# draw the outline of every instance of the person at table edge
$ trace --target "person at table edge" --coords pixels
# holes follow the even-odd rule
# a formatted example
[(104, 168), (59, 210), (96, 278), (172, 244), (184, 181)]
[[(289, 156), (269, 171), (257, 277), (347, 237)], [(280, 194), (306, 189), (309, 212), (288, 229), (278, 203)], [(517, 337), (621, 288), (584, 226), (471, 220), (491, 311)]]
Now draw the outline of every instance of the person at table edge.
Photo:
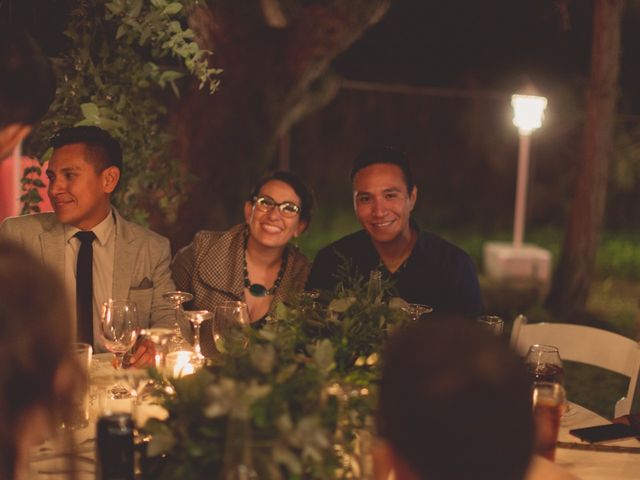
[(32, 127), (47, 111), (54, 97), (56, 84), (51, 63), (34, 40), (25, 32), (13, 29), (6, 25), (2, 25), (0, 29), (0, 163), (9, 156), (20, 142), (28, 135)]
[(307, 289), (333, 290), (338, 280), (336, 276), (339, 266), (346, 260), (352, 262), (360, 274), (367, 278), (371, 270), (380, 270), (384, 277), (390, 277), (395, 283), (396, 294), (408, 302), (429, 305), (438, 313), (454, 313), (472, 316), (481, 314), (483, 309), (479, 285), (473, 262), (465, 252), (435, 234), (421, 230), (411, 216), (418, 194), (407, 155), (399, 150), (391, 147), (375, 147), (364, 151), (354, 161), (350, 176), (352, 184), (354, 211), (364, 229), (346, 236), (320, 250), (314, 260), (307, 284)]
[[(54, 134), (50, 142), (54, 150), (46, 171), (49, 180), (48, 193), (55, 212), (43, 213), (7, 218), (0, 226), (0, 236), (13, 238), (51, 267), (63, 278), (72, 305), (76, 305), (76, 267), (81, 242), (75, 235), (79, 232), (92, 231), (96, 237), (92, 242), (93, 315), (91, 325), (83, 325), (77, 321), (79, 340), (93, 343), (95, 352), (106, 352), (101, 339), (99, 313), (101, 304), (109, 298), (133, 300), (136, 304), (140, 326), (173, 326), (174, 314), (170, 307), (162, 298), (163, 293), (175, 289), (169, 268), (171, 259), (169, 240), (145, 228), (124, 219), (111, 204), (111, 196), (119, 182), (122, 170), (122, 151), (118, 142), (106, 131), (94, 126), (82, 126), (63, 129)], [(148, 363), (150, 354), (140, 345), (133, 357), (135, 365)]]

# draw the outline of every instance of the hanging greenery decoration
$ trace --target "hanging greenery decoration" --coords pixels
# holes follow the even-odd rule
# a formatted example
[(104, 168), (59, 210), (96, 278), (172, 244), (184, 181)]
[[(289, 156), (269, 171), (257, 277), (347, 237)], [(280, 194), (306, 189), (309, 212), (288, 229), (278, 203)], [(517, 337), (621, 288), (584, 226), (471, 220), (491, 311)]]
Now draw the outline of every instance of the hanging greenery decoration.
[[(176, 212), (185, 190), (188, 179), (172, 153), (172, 135), (167, 128), (167, 86), (176, 97), (180, 95), (181, 79), (191, 76), (196, 78), (200, 86), (213, 94), (218, 86), (221, 70), (211, 67), (209, 63), (212, 52), (200, 49), (195, 40), (195, 34), (187, 25), (188, 12), (199, 2), (195, 0), (77, 0), (70, 13), (65, 35), (69, 39), (70, 47), (61, 58), (53, 59), (58, 81), (56, 97), (47, 115), (35, 133), (32, 149), (39, 157), (42, 165), (50, 156), (52, 151), (46, 149), (48, 138), (60, 128), (77, 125), (96, 125), (108, 131), (122, 144), (124, 155), (124, 172), (114, 202), (125, 216), (140, 223), (146, 223), (149, 207), (159, 208), (168, 222), (175, 221)], [(41, 199), (36, 189), (43, 184), (37, 177), (40, 173), (39, 168), (31, 168), (23, 174), (23, 213), (38, 211), (37, 204)]]

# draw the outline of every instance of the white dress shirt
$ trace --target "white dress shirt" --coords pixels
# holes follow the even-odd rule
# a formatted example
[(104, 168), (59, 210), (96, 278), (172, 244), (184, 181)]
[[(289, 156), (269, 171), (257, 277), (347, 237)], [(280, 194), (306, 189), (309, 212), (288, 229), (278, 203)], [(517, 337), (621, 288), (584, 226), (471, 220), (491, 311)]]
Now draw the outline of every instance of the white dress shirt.
[[(108, 300), (112, 295), (114, 263), (114, 257), (116, 238), (115, 218), (111, 210), (104, 220), (90, 230), (96, 235), (93, 245), (93, 343), (95, 352), (106, 352), (100, 333), (100, 311), (102, 303)], [(76, 268), (78, 254), (81, 242), (74, 235), (81, 230), (70, 225), (64, 225), (65, 249), (65, 283), (69, 295), (73, 313), (73, 325), (77, 324), (75, 307), (76, 303)]]

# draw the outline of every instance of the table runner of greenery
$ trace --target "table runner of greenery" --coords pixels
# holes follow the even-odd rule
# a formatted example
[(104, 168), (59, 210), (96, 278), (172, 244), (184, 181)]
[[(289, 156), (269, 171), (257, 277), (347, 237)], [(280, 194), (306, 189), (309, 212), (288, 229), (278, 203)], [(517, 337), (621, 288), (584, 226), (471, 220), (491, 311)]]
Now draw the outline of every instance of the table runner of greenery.
[(244, 478), (306, 478), (310, 479), (359, 478), (363, 465), (358, 451), (357, 432), (370, 431), (377, 392), (376, 385), (379, 372), (379, 353), (390, 330), (408, 321), (401, 298), (382, 299), (389, 291), (389, 284), (376, 296), (361, 277), (344, 275), (344, 279), (332, 294), (327, 309), (309, 298), (300, 298), (277, 306), (274, 317), (260, 330), (245, 328), (244, 333), (250, 337), (248, 346), (242, 341), (225, 343), (225, 352), (209, 366), (192, 375), (170, 381), (176, 394), (163, 393), (161, 401), (170, 414), (166, 420), (150, 420), (144, 428), (152, 437), (144, 464), (145, 478), (169, 479), (242, 478), (236, 469), (241, 464), (249, 469)]

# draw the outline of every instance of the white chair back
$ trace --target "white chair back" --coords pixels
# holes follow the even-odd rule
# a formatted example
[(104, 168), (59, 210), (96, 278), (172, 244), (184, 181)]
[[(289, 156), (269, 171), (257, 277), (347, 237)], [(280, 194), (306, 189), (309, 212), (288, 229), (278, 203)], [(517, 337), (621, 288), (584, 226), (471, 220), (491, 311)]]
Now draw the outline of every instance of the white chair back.
[(636, 341), (612, 332), (587, 326), (561, 323), (548, 323), (526, 324), (526, 317), (520, 315), (515, 320), (511, 336), (511, 346), (519, 353), (524, 356), (532, 344), (544, 344), (557, 346), (562, 359), (597, 366), (623, 375), (630, 378), (627, 394), (615, 404), (615, 417), (630, 413), (640, 368), (640, 347)]

